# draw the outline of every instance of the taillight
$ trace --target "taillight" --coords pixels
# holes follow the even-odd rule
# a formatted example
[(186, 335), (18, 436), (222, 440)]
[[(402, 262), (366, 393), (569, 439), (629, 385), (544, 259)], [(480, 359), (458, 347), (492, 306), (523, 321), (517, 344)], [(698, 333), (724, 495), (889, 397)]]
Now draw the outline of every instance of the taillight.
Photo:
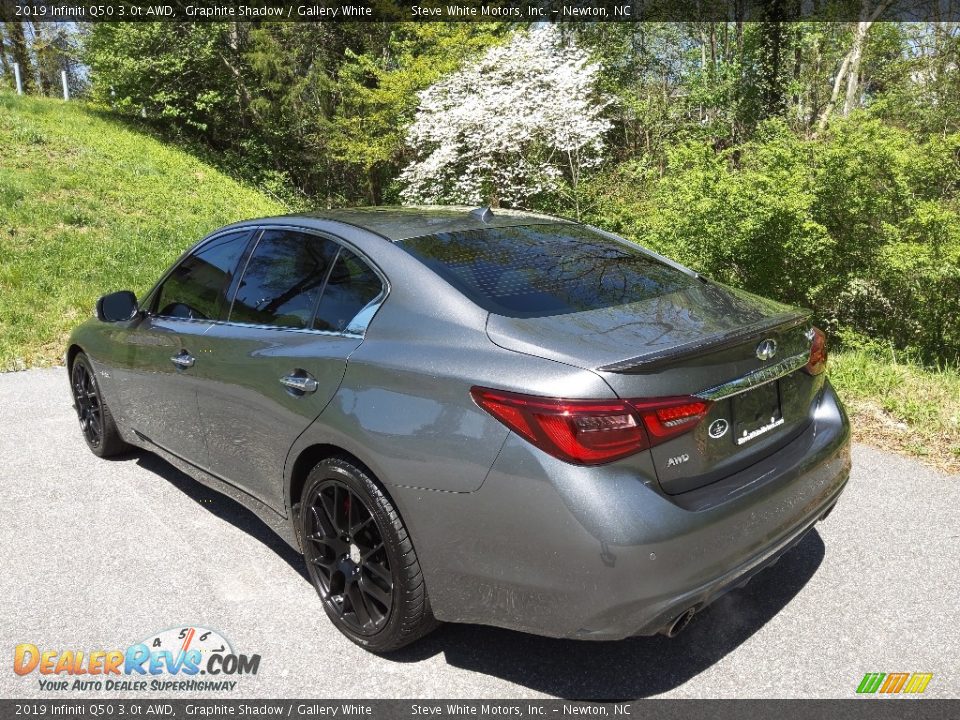
[(630, 402), (641, 414), (651, 441), (650, 446), (656, 445), (678, 435), (684, 434), (696, 426), (708, 411), (710, 403), (693, 397), (678, 397), (647, 400), (636, 400)]
[(577, 464), (594, 465), (606, 463), (633, 454), (691, 430), (707, 412), (710, 403), (691, 397), (628, 401), (614, 400), (570, 400), (527, 395), (478, 387), (473, 387), (471, 394), (476, 403), (512, 430), (542, 450), (560, 459)]
[(810, 353), (808, 362), (804, 369), (809, 375), (817, 375), (823, 372), (826, 368), (828, 354), (825, 333), (816, 327), (811, 327), (807, 334), (808, 337), (811, 341)]

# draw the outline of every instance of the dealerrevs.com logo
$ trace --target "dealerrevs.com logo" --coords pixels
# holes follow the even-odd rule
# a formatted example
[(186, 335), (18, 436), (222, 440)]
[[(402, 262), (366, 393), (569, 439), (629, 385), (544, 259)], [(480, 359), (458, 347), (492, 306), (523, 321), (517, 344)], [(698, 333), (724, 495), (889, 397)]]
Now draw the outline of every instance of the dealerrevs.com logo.
[(67, 649), (44, 649), (30, 643), (22, 643), (15, 646), (13, 668), (16, 675), (27, 676), (36, 673), (40, 690), (53, 692), (95, 690), (115, 692), (172, 691), (200, 692), (205, 691), (232, 691), (238, 686), (238, 677), (258, 674), (261, 655), (236, 653), (228, 640), (218, 632), (207, 628), (188, 626), (164, 630), (124, 649), (95, 649), (89, 650)]

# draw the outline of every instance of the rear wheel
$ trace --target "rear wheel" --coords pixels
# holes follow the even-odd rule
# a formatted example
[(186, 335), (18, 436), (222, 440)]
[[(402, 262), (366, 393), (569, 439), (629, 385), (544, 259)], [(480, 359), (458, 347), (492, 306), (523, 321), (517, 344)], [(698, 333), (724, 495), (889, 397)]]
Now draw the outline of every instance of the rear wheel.
[(328, 459), (320, 463), (311, 471), (304, 488), (300, 508), (300, 530), (308, 573), (323, 602), (325, 610), (337, 628), (353, 642), (374, 652), (385, 652), (399, 648), (423, 636), (438, 625), (432, 614), (417, 556), (402, 520), (388, 497), (364, 470), (344, 460)]
[(71, 370), (71, 386), (75, 407), (83, 436), (90, 450), (99, 457), (108, 457), (129, 450), (130, 446), (122, 440), (111, 413), (103, 398), (89, 359), (83, 352), (75, 357)]

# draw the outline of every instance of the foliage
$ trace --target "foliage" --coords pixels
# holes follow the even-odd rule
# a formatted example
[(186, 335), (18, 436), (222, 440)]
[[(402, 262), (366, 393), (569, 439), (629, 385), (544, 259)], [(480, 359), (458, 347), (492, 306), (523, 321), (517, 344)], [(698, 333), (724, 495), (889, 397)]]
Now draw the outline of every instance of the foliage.
[(579, 215), (579, 184), (583, 173), (599, 165), (604, 147), (603, 135), (611, 126), (602, 114), (608, 102), (595, 91), (599, 67), (573, 41), (564, 39), (557, 27), (547, 26), (517, 33), (506, 44), (489, 49), (484, 56), (421, 92), (417, 116), (408, 131), (407, 140), (418, 156), (402, 173), (399, 180), (407, 185), (401, 195), (408, 202), (528, 205), (534, 199), (567, 190)]
[(226, 131), (225, 120), (233, 101), (231, 77), (226, 67), (225, 49), (229, 47), (227, 36), (230, 27), (224, 23), (179, 23), (168, 25), (157, 23), (105, 23), (95, 25), (86, 43), (86, 58), (94, 75), (103, 79), (94, 86), (96, 97), (120, 112), (149, 115), (181, 127), (213, 136)]
[(356, 52), (347, 49), (344, 61), (339, 70), (338, 83), (340, 100), (332, 122), (330, 148), (334, 158), (357, 171), (366, 178), (366, 200), (376, 205), (394, 192), (389, 187), (404, 159), (410, 155), (405, 143), (406, 129), (412, 121), (417, 107), (418, 92), (441, 77), (458, 69), (461, 63), (497, 41), (503, 33), (502, 26), (495, 24), (474, 24), (407, 23), (392, 26), (383, 51)]
[(61, 360), (67, 331), (91, 313), (97, 295), (126, 287), (142, 294), (180, 252), (217, 227), (244, 218), (281, 212), (282, 207), (219, 173), (212, 167), (183, 152), (87, 110), (81, 104), (16, 96), (0, 91), (0, 258), (0, 371)]
[(627, 164), (592, 190), (601, 198), (590, 219), (620, 231), (709, 275), (768, 297), (813, 308), (829, 329), (851, 328), (868, 335), (890, 339), (900, 348), (914, 348), (927, 360), (960, 356), (960, 134), (919, 142), (912, 134), (871, 118), (858, 116), (834, 124), (829, 135), (815, 140), (799, 137), (778, 120), (764, 123), (751, 141), (721, 153), (692, 141), (671, 148), (663, 175)]
[(503, 31), (501, 26), (481, 23), (450, 24), (310, 23), (265, 22), (261, 23), (96, 23), (86, 44), (86, 58), (91, 68), (95, 99), (118, 112), (142, 117), (182, 142), (200, 141), (212, 149), (223, 167), (296, 204), (319, 200), (323, 205), (382, 202), (406, 157), (402, 139), (416, 103), (416, 92), (496, 40)]
[(66, 72), (69, 91), (72, 97), (81, 96), (87, 89), (85, 74), (80, 62), (81, 44), (85, 35), (85, 28), (77, 23), (67, 22), (24, 22), (10, 20), (0, 23), (0, 89), (15, 89), (13, 64), (19, 64), (22, 87), (25, 92), (49, 96), (62, 97), (62, 87), (61, 72)]

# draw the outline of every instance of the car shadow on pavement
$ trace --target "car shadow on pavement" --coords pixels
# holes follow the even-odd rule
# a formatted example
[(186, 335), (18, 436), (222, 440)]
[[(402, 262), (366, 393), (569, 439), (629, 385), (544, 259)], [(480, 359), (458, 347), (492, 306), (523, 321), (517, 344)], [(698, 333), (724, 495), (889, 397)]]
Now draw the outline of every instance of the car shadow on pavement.
[(273, 551), (309, 583), (309, 577), (302, 556), (292, 548), (253, 512), (227, 496), (207, 487), (184, 473), (162, 458), (147, 451), (135, 451), (131, 456), (136, 458), (137, 465), (161, 477), (212, 514), (236, 527), (262, 543)]
[(550, 639), (494, 628), (469, 625), (445, 625), (419, 642), (388, 656), (394, 662), (416, 662), (441, 653), (451, 666), (498, 677), (536, 691), (568, 699), (627, 700), (665, 693), (696, 676), (737, 648), (783, 609), (814, 575), (824, 556), (824, 543), (815, 529), (774, 565), (757, 574), (745, 587), (726, 594), (699, 614), (680, 635), (672, 639), (661, 636), (633, 638), (615, 642), (594, 642)]
[[(567, 699), (627, 700), (651, 696), (671, 690), (699, 674), (741, 645), (783, 609), (810, 580), (823, 560), (825, 547), (815, 528), (775, 564), (759, 573), (743, 588), (730, 592), (702, 611), (678, 637), (671, 639), (661, 636), (633, 638), (614, 642), (594, 642), (552, 639), (487, 626), (447, 624), (416, 643), (383, 657), (386, 662), (416, 663), (441, 654), (450, 666), (493, 676), (543, 693)], [(303, 558), (252, 512), (230, 498), (204, 486), (158, 456), (148, 452), (136, 452), (134, 456), (138, 465), (161, 477), (217, 517), (228, 522), (265, 544), (309, 583)]]

